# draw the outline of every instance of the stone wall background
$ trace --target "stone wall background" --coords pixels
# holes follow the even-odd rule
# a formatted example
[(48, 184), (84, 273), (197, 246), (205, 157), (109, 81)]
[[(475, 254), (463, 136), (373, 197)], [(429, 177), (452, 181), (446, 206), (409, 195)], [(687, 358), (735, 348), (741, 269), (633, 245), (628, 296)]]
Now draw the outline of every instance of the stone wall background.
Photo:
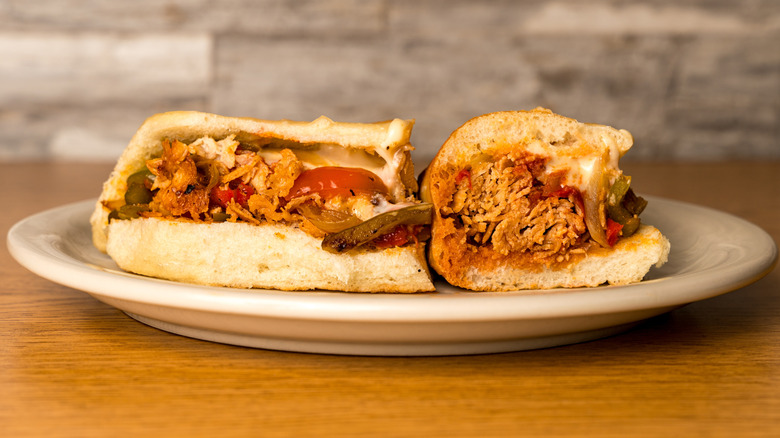
[(712, 1), (527, 0), (523, 1), (365, 0), (286, 1), (282, 0), (33, 0), (0, 0), (0, 160), (114, 160), (146, 117), (161, 110), (190, 109), (263, 118), (311, 120), (323, 113), (336, 120), (368, 122), (396, 117), (416, 119), (413, 141), (419, 171), (452, 131), (473, 116), (492, 111), (544, 106), (582, 121), (602, 123), (630, 130), (636, 139), (628, 160), (691, 160), (780, 159), (780, 2), (776, 0)]

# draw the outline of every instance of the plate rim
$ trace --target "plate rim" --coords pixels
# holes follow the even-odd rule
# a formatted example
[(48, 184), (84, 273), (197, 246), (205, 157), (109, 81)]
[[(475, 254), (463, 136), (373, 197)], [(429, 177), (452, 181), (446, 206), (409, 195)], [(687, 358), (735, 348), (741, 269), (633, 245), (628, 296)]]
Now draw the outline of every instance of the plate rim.
[[(473, 322), (545, 319), (607, 314), (657, 308), (675, 307), (710, 298), (741, 288), (758, 280), (773, 270), (778, 260), (777, 245), (768, 233), (753, 223), (730, 213), (681, 201), (652, 196), (645, 196), (654, 206), (694, 209), (738, 224), (765, 243), (763, 257), (744, 260), (740, 264), (719, 269), (716, 276), (728, 280), (716, 288), (701, 286), (699, 279), (701, 272), (694, 271), (668, 278), (664, 277), (621, 286), (600, 286), (596, 288), (554, 289), (541, 291), (475, 292), (458, 289), (441, 280), (436, 281), (437, 290), (446, 293), (400, 294), (351, 293), (332, 291), (282, 291), (263, 289), (239, 289), (188, 284), (146, 277), (120, 271), (112, 271), (80, 261), (56, 247), (62, 236), (55, 233), (33, 240), (24, 237), (24, 232), (45, 219), (57, 216), (61, 222), (66, 221), (61, 216), (68, 212), (68, 218), (81, 215), (85, 223), (96, 202), (95, 198), (54, 207), (24, 218), (10, 228), (7, 237), (7, 246), (14, 259), (33, 273), (56, 283), (86, 292), (96, 297), (106, 297), (155, 306), (266, 318), (300, 319), (321, 321), (399, 323)], [(636, 307), (636, 298), (668, 285), (688, 290), (674, 299), (666, 296), (652, 305)], [(564, 311), (555, 302), (582, 296), (590, 298), (590, 305)], [(516, 301), (522, 301), (522, 306), (496, 306)], [(101, 281), (115, 286), (110, 292), (100, 285)], [(76, 270), (80, 274), (67, 277), (64, 273)], [(186, 303), (178, 298), (182, 293), (188, 299)], [(139, 294), (138, 287), (147, 289)]]

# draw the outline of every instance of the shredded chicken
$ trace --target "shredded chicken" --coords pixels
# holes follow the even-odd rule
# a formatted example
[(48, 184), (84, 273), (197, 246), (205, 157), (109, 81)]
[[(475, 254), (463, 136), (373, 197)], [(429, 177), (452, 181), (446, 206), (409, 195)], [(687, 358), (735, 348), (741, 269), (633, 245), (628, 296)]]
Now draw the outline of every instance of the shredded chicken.
[[(376, 204), (385, 199), (381, 195), (369, 196), (363, 195), (322, 199), (318, 191), (286, 199), (304, 169), (304, 165), (291, 149), (280, 149), (278, 160), (268, 163), (260, 154), (249, 148), (244, 148), (232, 135), (219, 141), (209, 137), (201, 138), (187, 145), (177, 140), (166, 140), (162, 141), (163, 151), (161, 156), (147, 161), (147, 166), (155, 177), (152, 187), (153, 199), (142, 214), (148, 217), (180, 217), (207, 222), (221, 220), (254, 224), (269, 223), (284, 223), (294, 226), (315, 237), (324, 237), (329, 233), (317, 227), (315, 220), (324, 223), (322, 218), (305, 212), (319, 209), (342, 212), (347, 216), (364, 221), (374, 216)], [(312, 208), (301, 208), (305, 203)]]
[(471, 244), (476, 246), (489, 245), (502, 256), (514, 252), (531, 252), (537, 258), (564, 257), (572, 250), (582, 245), (587, 229), (582, 215), (578, 214), (575, 200), (562, 197), (548, 196), (544, 186), (538, 178), (540, 174), (540, 161), (529, 157), (524, 159), (503, 157), (498, 160), (475, 163), (464, 177), (457, 182), (457, 187), (450, 203), (442, 209), (442, 213), (456, 218), (465, 230)]
[(249, 200), (249, 208), (256, 217), (275, 222), (284, 221), (290, 221), (294, 219), (289, 208), (282, 208), (283, 198), (288, 195), (296, 179), (303, 170), (303, 164), (297, 158), (293, 152), (288, 149), (283, 149), (280, 160), (270, 166), (257, 164), (254, 168), (256, 172), (249, 178), (256, 192)]
[(236, 201), (231, 200), (228, 204), (226, 208), (226, 212), (230, 215), (232, 220), (235, 221), (239, 219), (253, 224), (257, 224), (261, 223), (252, 215), (252, 213), (245, 209), (235, 202)]
[[(150, 205), (151, 215), (162, 216), (188, 217), (195, 220), (209, 220), (216, 214), (223, 213), (228, 215), (231, 221), (239, 220), (255, 224), (265, 221), (277, 222), (284, 221), (291, 223), (305, 221), (303, 217), (285, 205), (284, 197), (288, 194), (298, 176), (303, 170), (303, 165), (290, 149), (281, 150), (281, 159), (269, 165), (260, 155), (250, 150), (241, 149), (234, 136), (217, 141), (207, 136), (187, 145), (177, 140), (166, 140), (162, 141), (163, 151), (161, 156), (147, 161), (147, 167), (156, 177), (152, 189), (157, 191)], [(215, 204), (211, 199), (212, 189), (228, 189), (239, 181), (252, 187), (254, 192), (242, 206), (233, 199), (223, 207)]]
[(235, 165), (235, 154), (239, 144), (235, 139), (235, 134), (218, 141), (210, 137), (203, 137), (197, 140), (188, 146), (190, 153), (208, 160), (213, 160), (219, 163), (226, 169), (232, 169)]
[(190, 155), (188, 148), (185, 144), (176, 140), (172, 141), (167, 140), (162, 142), (163, 152), (161, 158), (149, 160), (146, 167), (156, 176), (152, 189), (158, 191), (151, 205), (152, 209), (170, 213), (175, 216), (188, 216), (193, 219), (200, 219), (200, 215), (208, 210), (209, 202), (209, 196), (208, 192), (201, 182), (196, 163)]

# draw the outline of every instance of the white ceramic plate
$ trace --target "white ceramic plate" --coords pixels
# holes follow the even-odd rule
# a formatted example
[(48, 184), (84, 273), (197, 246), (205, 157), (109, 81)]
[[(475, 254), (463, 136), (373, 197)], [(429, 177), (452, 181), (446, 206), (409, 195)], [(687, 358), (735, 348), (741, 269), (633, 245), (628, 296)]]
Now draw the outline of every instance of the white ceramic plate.
[(669, 262), (660, 269), (653, 269), (642, 283), (627, 286), (492, 293), (466, 292), (439, 281), (436, 293), (404, 295), (331, 292), (290, 292), (206, 287), (148, 278), (123, 272), (106, 256), (92, 247), (88, 218), (96, 201), (85, 201), (42, 212), (17, 223), (8, 233), (8, 247), (15, 259), (31, 271), (54, 282), (85, 291), (101, 301), (119, 309), (138, 321), (173, 333), (216, 342), (260, 348), (319, 353), (367, 355), (455, 355), (513, 351), (556, 346), (590, 340), (618, 333), (646, 319), (683, 305), (738, 289), (769, 273), (777, 259), (777, 248), (771, 237), (761, 229), (737, 217), (703, 207), (657, 198), (649, 198), (650, 204), (642, 219), (658, 227), (673, 242)]

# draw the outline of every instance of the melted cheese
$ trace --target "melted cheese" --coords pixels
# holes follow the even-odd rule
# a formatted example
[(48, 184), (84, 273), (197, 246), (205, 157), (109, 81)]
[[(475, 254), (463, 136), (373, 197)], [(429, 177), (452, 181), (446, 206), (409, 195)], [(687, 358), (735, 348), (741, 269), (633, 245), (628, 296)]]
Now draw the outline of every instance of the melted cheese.
[[(306, 148), (295, 148), (291, 149), (298, 159), (303, 162), (305, 169), (329, 166), (352, 167), (362, 168), (371, 171), (381, 179), (391, 193), (404, 193), (404, 187), (400, 177), (404, 148), (393, 148), (387, 145), (377, 149), (377, 155), (362, 149), (349, 149), (338, 145), (326, 144), (306, 145)], [(261, 148), (257, 153), (262, 156), (266, 163), (271, 164), (281, 159), (280, 148)]]
[(386, 198), (380, 196), (378, 199), (379, 202), (375, 205), (373, 209), (374, 215), (377, 215), (388, 212), (393, 211), (412, 206), (417, 204), (416, 202), (412, 202), (404, 201), (405, 202), (392, 203), (388, 202)]
[[(588, 152), (583, 154), (557, 154), (548, 158), (545, 174), (564, 171), (565, 175), (561, 184), (577, 188), (582, 193), (586, 193), (606, 183), (611, 185), (617, 176), (621, 173), (618, 163), (621, 153), (613, 139), (602, 135), (602, 147), (593, 147), (583, 146), (577, 149)], [(596, 151), (602, 151), (601, 155)]]
[[(387, 125), (382, 142), (372, 148), (355, 148), (345, 147), (337, 144), (319, 143), (306, 143), (279, 145), (266, 145), (257, 152), (269, 165), (280, 159), (280, 151), (283, 147), (291, 149), (303, 164), (305, 169), (328, 166), (351, 167), (363, 168), (372, 172), (380, 178), (388, 189), (392, 197), (398, 200), (405, 197), (406, 189), (401, 179), (402, 168), (406, 163), (406, 151), (411, 149), (408, 140), (410, 126), (409, 121), (394, 119)], [(335, 123), (323, 116), (311, 123), (326, 126)]]
[[(321, 143), (302, 143), (272, 144), (261, 147), (255, 151), (268, 165), (281, 161), (283, 149), (290, 149), (303, 164), (304, 169), (332, 166), (360, 168), (370, 171), (378, 176), (388, 189), (391, 200), (379, 195), (373, 203), (363, 200), (352, 199), (347, 209), (352, 210), (354, 214), (364, 220), (382, 213), (402, 208), (414, 204), (404, 201), (406, 189), (400, 177), (409, 145), (405, 141), (405, 121), (397, 119), (389, 124), (387, 134), (382, 144), (373, 149), (351, 148), (335, 144)], [(191, 153), (220, 161), (229, 169), (235, 165), (235, 153), (239, 144), (234, 135), (218, 141), (209, 137), (201, 138), (189, 145)], [(392, 199), (399, 202), (392, 203)]]

